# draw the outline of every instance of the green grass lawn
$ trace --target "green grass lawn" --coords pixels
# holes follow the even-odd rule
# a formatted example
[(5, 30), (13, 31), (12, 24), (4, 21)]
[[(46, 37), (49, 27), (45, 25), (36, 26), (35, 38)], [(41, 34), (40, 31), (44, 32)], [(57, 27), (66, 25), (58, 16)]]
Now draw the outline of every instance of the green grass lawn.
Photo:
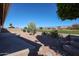
[(58, 30), (59, 33), (71, 34), (79, 34), (79, 30)]
[[(69, 34), (79, 34), (79, 30), (58, 30), (58, 33), (62, 33)], [(42, 32), (50, 32), (55, 30), (39, 30)]]

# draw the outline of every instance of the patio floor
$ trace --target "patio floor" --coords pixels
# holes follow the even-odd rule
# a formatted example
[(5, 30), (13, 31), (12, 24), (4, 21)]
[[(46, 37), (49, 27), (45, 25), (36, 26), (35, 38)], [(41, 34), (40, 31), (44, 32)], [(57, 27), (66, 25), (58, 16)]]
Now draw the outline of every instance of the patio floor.
[[(3, 55), (7, 53), (8, 54), (19, 51), (24, 49), (28, 49), (26, 48), (30, 49), (34, 49), (36, 47), (32, 45), (28, 43), (27, 43), (23, 40), (15, 35), (10, 33), (0, 33), (0, 54), (1, 52), (0, 56), (1, 55)], [(3, 53), (4, 54), (2, 54), (2, 53)]]

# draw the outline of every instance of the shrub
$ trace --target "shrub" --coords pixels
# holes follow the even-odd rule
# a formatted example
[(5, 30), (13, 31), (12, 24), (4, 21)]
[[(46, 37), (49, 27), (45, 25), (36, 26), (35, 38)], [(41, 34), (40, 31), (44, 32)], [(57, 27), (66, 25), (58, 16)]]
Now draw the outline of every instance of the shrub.
[(27, 32), (29, 33), (30, 32), (27, 28)]
[(23, 32), (26, 32), (27, 28), (28, 27), (24, 27), (23, 30)]
[(23, 28), (23, 32), (26, 32), (25, 28), (24, 30)]
[(28, 24), (27, 31), (28, 32), (32, 33), (34, 35), (36, 32), (36, 25), (32, 22)]
[(56, 29), (55, 31), (51, 31), (50, 33), (51, 37), (56, 38), (58, 38), (58, 31)]
[(46, 35), (47, 33), (46, 32), (42, 32), (42, 35)]

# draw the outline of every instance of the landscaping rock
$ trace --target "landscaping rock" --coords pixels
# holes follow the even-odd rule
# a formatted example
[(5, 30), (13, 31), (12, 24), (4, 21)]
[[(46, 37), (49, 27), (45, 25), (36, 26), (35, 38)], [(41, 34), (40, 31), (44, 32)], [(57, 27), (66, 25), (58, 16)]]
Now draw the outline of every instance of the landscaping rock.
[(40, 48), (38, 52), (38, 55), (50, 56), (53, 56), (60, 55), (58, 54), (53, 50), (52, 50), (47, 46), (44, 46), (40, 47)]

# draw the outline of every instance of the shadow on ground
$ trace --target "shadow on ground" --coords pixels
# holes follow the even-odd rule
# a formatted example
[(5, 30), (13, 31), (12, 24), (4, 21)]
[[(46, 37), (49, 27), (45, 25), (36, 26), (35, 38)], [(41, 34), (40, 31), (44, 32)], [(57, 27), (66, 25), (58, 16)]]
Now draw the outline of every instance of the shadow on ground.
[(64, 56), (66, 55), (69, 56), (71, 54), (65, 52), (67, 51), (64, 51), (62, 45), (63, 45), (60, 40), (60, 38), (53, 38), (49, 35), (38, 35), (36, 38), (42, 43), (46, 46), (47, 46), (51, 47), (49, 48), (52, 49), (56, 52), (59, 53)]
[(36, 47), (35, 48), (30, 50), (29, 56), (40, 56), (42, 55), (38, 55), (39, 47), (40, 49), (41, 45), (28, 40), (29, 39), (26, 39), (22, 37), (18, 36), (21, 38), (26, 42), (27, 42), (32, 45)]
[[(18, 36), (15, 34), (10, 33), (7, 29), (6, 32), (4, 32), (0, 33), (0, 55), (4, 55), (8, 54), (19, 51), (25, 49), (27, 49), (27, 47), (30, 51), (29, 55), (33, 55), (31, 56), (35, 55), (33, 56), (39, 55), (37, 53), (39, 48), (40, 48), (41, 45), (38, 44), (28, 40), (29, 39), (26, 39), (22, 37)], [(26, 53), (27, 53), (27, 52), (26, 51)]]
[(72, 56), (79, 56), (79, 36), (73, 35), (68, 35), (65, 39), (65, 43), (63, 45), (64, 50)]
[[(8, 54), (19, 51), (25, 49), (27, 49), (27, 47), (30, 51), (29, 56), (39, 56), (38, 53), (39, 49), (41, 46), (41, 45), (31, 41), (27, 39), (20, 36), (21, 35), (16, 35), (14, 32), (14, 34), (9, 32), (8, 30), (4, 30), (1, 34), (0, 32), (0, 55), (7, 55), (2, 53), (8, 53)], [(64, 55), (69, 56), (73, 56), (69, 53), (66, 52), (68, 51), (64, 51), (62, 46), (65, 44), (65, 40), (61, 40), (63, 39), (67, 39), (67, 37), (65, 38), (53, 38), (49, 35), (38, 35), (35, 37), (39, 40), (37, 41), (40, 41), (43, 45), (51, 47), (49, 48), (52, 49), (58, 53), (59, 53), (64, 56)], [(75, 41), (79, 41), (79, 36), (71, 36), (72, 38), (71, 39)], [(71, 41), (70, 39), (69, 41)], [(5, 31), (5, 32), (4, 33), (4, 31)], [(62, 42), (63, 42), (63, 43), (62, 44)]]

